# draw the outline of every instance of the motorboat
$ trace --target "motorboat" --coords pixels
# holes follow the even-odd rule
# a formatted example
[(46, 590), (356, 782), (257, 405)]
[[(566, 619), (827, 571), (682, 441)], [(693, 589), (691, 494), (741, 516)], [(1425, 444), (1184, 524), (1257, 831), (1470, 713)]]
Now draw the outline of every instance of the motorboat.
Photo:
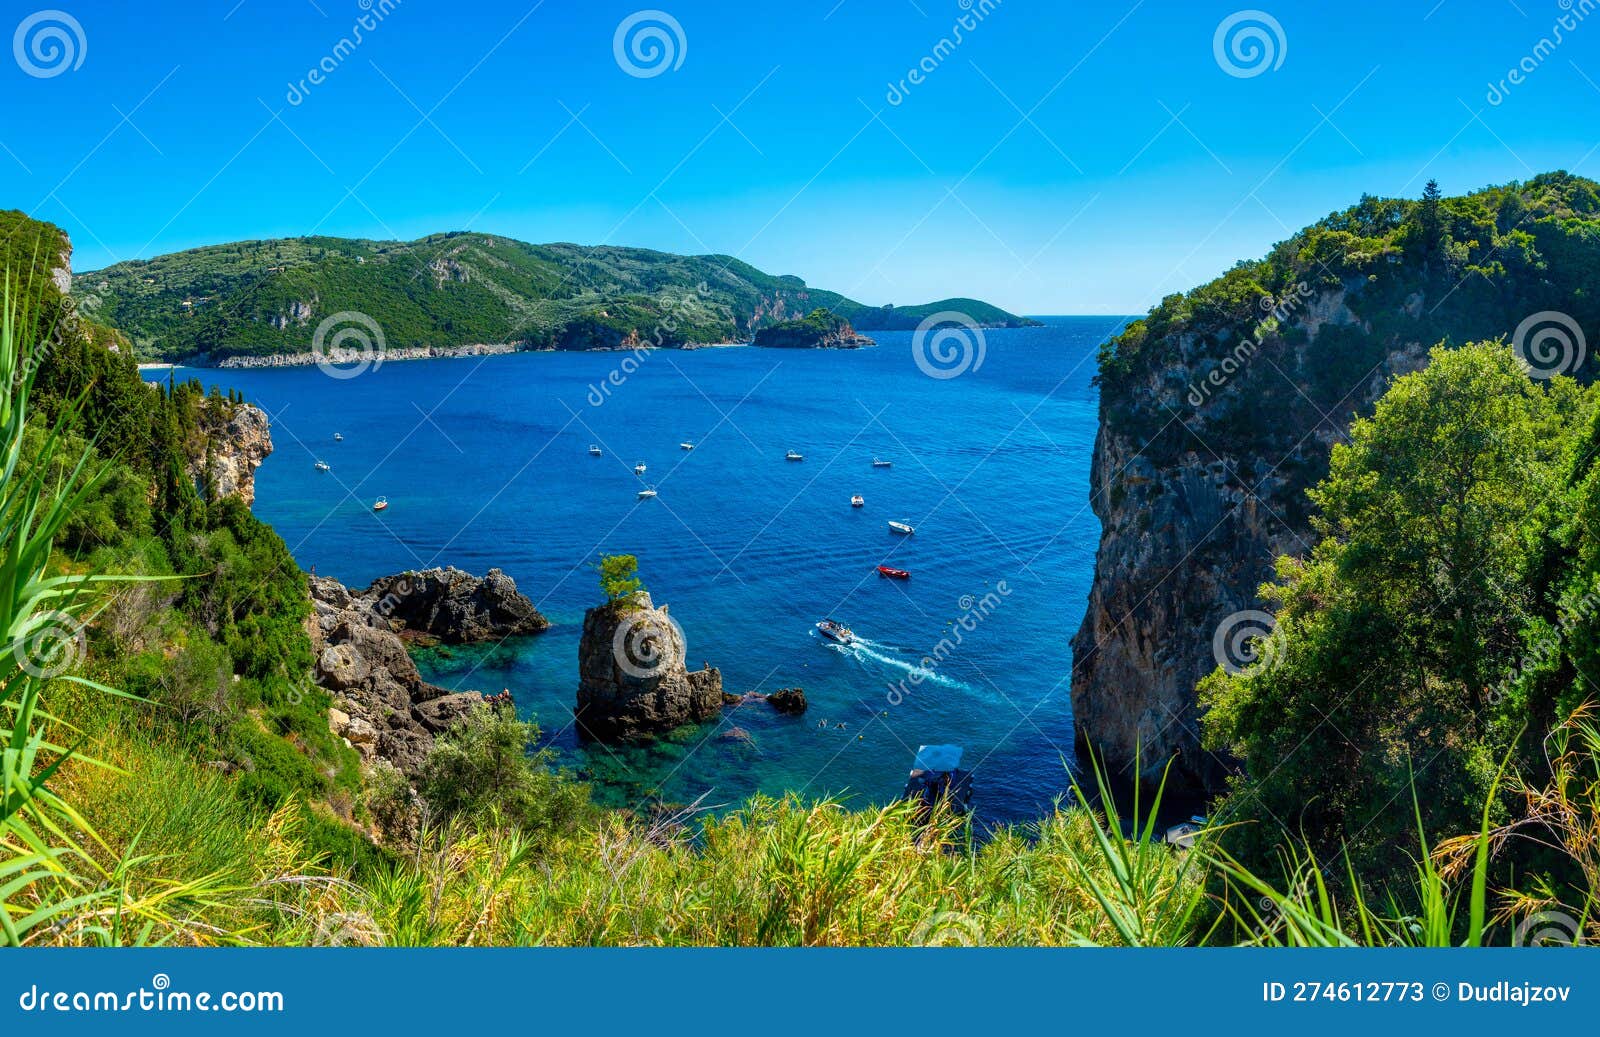
[(893, 463), (892, 461), (881, 460), (875, 457), (874, 458), (871, 465), (875, 468), (888, 468), (892, 467)]
[(864, 507), (864, 497), (860, 495), (853, 495), (850, 500), (851, 506), (855, 508), (859, 508)]
[(344, 438), (342, 434), (336, 432), (333, 437), (334, 441), (343, 441)]
[(893, 532), (904, 535), (910, 535), (915, 532), (914, 527), (907, 523), (890, 520), (888, 524), (889, 529)]
[(686, 451), (691, 451), (696, 448), (694, 443), (688, 441), (679, 443), (680, 449)]
[(379, 496), (371, 507), (374, 512), (386, 510), (389, 505), (385, 496)]
[(633, 470), (635, 475), (641, 475), (645, 474), (647, 467), (643, 462), (635, 465)]
[(317, 459), (314, 466), (316, 470), (325, 472), (331, 470), (331, 466), (325, 462)]
[(597, 457), (602, 456), (602, 449), (597, 445), (591, 444), (588, 449), (589, 456)]
[(911, 575), (909, 571), (888, 566), (879, 565), (876, 570), (881, 577), (899, 579), (908, 579)]
[(658, 496), (657, 491), (651, 486), (639, 491), (637, 495), (639, 499), (651, 499)]
[(854, 634), (848, 627), (843, 624), (830, 619), (825, 619), (816, 624), (817, 630), (825, 637), (837, 643), (847, 645), (852, 643), (854, 639)]
[(803, 455), (796, 451), (791, 450), (786, 453), (785, 457), (786, 461), (795, 462), (803, 461)]

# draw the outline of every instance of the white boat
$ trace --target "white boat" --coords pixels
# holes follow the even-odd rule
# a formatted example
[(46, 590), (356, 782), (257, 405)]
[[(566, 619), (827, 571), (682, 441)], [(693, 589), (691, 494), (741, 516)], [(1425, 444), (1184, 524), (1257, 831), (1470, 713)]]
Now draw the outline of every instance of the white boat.
[(590, 455), (595, 457), (602, 456), (602, 449), (597, 445), (590, 445), (588, 452)]
[(850, 500), (851, 506), (855, 508), (860, 508), (864, 506), (864, 498), (860, 495), (853, 495)]
[(334, 441), (342, 441), (344, 437), (343, 437), (341, 433), (335, 433), (333, 437)]
[(679, 444), (681, 449), (685, 451), (691, 451), (696, 448), (692, 442), (683, 442)]
[(639, 475), (645, 474), (647, 467), (644, 463), (639, 463), (634, 468), (634, 474)]
[(649, 487), (639, 491), (637, 495), (639, 499), (649, 499), (657, 497), (657, 492), (653, 487)]
[(795, 462), (803, 461), (803, 455), (795, 451), (791, 450), (786, 453), (786, 461)]
[(317, 460), (314, 466), (316, 470), (325, 472), (331, 470), (331, 466), (321, 460)]
[(853, 642), (854, 634), (846, 625), (829, 619), (817, 622), (816, 627), (821, 635), (838, 643), (847, 645)]
[(909, 524), (891, 520), (888, 524), (889, 529), (893, 532), (905, 535), (910, 535), (915, 532), (914, 527)]
[(875, 456), (871, 464), (875, 468), (888, 468), (892, 467), (893, 462), (878, 459)]

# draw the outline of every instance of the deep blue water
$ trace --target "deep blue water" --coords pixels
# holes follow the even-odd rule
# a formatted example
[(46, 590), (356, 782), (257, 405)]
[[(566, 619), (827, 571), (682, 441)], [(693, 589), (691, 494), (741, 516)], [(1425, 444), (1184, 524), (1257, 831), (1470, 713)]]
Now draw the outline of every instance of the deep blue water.
[[(1067, 789), (1072, 746), (1069, 642), (1084, 612), (1099, 524), (1088, 507), (1088, 470), (1096, 425), (1095, 350), (1121, 319), (1061, 316), (1036, 329), (988, 330), (982, 368), (948, 380), (928, 378), (912, 360), (910, 332), (874, 332), (880, 347), (850, 352), (724, 348), (650, 353), (605, 396), (595, 392), (627, 353), (552, 353), (391, 363), (346, 381), (314, 369), (178, 372), (241, 391), (271, 414), (275, 451), (258, 472), (255, 512), (279, 531), (302, 566), (355, 585), (408, 568), (450, 564), (478, 573), (499, 565), (555, 624), (546, 634), (490, 648), (431, 650), (418, 659), (429, 679), (452, 687), (512, 691), (524, 715), (535, 717), (564, 762), (593, 780), (604, 801), (736, 802), (753, 792), (847, 793), (860, 803), (896, 797), (919, 743), (959, 742), (975, 775), (975, 808), (986, 821), (1034, 819)], [(646, 586), (684, 628), (692, 667), (709, 660), (734, 692), (802, 685), (812, 706), (802, 718), (779, 717), (763, 704), (725, 712), (724, 719), (626, 750), (580, 745), (571, 728), (582, 612), (600, 597), (592, 565), (602, 553), (636, 553)], [(926, 680), (891, 703), (889, 691), (949, 634), (972, 601), (992, 592), (999, 601)], [(826, 615), (847, 621), (867, 643), (850, 651), (820, 643), (812, 624)], [(878, 563), (912, 570), (908, 583), (878, 578)], [(892, 536), (887, 519), (913, 523), (914, 537)], [(642, 482), (658, 488), (657, 500), (637, 500)], [(391, 502), (381, 515), (369, 510), (379, 493)], [(873, 469), (873, 456), (894, 460), (893, 469)]]

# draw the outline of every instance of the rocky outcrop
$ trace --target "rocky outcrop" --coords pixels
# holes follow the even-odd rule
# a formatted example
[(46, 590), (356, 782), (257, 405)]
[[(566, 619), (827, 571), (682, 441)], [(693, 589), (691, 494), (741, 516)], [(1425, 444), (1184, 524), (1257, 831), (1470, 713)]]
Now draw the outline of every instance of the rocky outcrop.
[(406, 645), (420, 637), (459, 643), (488, 640), (545, 629), (549, 623), (498, 569), (479, 579), (454, 568), (405, 573), (375, 581), (366, 591), (353, 592), (331, 578), (309, 577), (313, 609), (310, 632), (316, 659), (313, 675), (315, 682), (335, 696), (329, 715), (330, 729), (345, 738), (368, 761), (384, 759), (409, 776), (419, 773), (436, 736), (485, 699), (478, 691), (455, 693), (423, 681)]
[[(1277, 555), (1304, 555), (1313, 543), (1305, 491), (1326, 473), (1329, 453), (1353, 415), (1367, 409), (1392, 378), (1420, 367), (1426, 356), (1419, 342), (1406, 338), (1407, 318), (1422, 310), (1415, 296), (1384, 322), (1395, 331), (1374, 337), (1371, 319), (1350, 308), (1358, 283), (1309, 291), (1280, 312), (1278, 329), (1249, 339), (1235, 330), (1186, 328), (1144, 346), (1151, 360), (1131, 374), (1103, 379), (1100, 426), (1091, 467), (1091, 505), (1103, 524), (1087, 613), (1073, 643), (1072, 703), (1078, 738), (1122, 774), (1138, 754), (1144, 777), (1157, 779), (1168, 760), (1189, 784), (1215, 788), (1233, 763), (1201, 750), (1196, 684), (1219, 665), (1218, 648), (1248, 623), (1269, 634), (1270, 620), (1236, 614), (1264, 608), (1257, 589), (1272, 578)], [(1332, 363), (1343, 364), (1342, 385), (1333, 390)]]
[(796, 687), (776, 690), (765, 699), (773, 709), (782, 714), (791, 715), (803, 714), (806, 710), (808, 705), (803, 689)]
[(493, 567), (482, 579), (452, 567), (406, 572), (377, 580), (358, 596), (369, 609), (401, 625), (406, 636), (452, 644), (469, 643), (541, 632), (549, 627), (549, 622), (517, 588), (515, 582), (501, 570)]
[(756, 330), (752, 345), (768, 348), (850, 349), (876, 345), (875, 341), (857, 332), (848, 321), (824, 310), (817, 310), (803, 318), (778, 323)]
[(347, 740), (367, 761), (384, 759), (409, 776), (419, 773), (436, 736), (483, 698), (476, 692), (456, 694), (423, 681), (395, 624), (374, 611), (366, 600), (352, 594), (334, 579), (310, 577), (313, 612), (310, 632), (315, 655), (314, 680), (335, 697), (329, 713), (330, 729)]
[(655, 607), (648, 594), (641, 592), (629, 600), (595, 607), (586, 611), (579, 651), (579, 678), (576, 712), (580, 733), (598, 741), (617, 741), (645, 737), (716, 716), (723, 702), (721, 671), (711, 667), (689, 672), (686, 666), (686, 645), (683, 632), (668, 614), (667, 606)]
[(273, 450), (267, 415), (259, 407), (212, 396), (200, 402), (197, 418), (201, 442), (191, 450), (187, 473), (197, 484), (207, 485), (217, 497), (237, 496), (247, 507), (253, 505), (255, 471)]

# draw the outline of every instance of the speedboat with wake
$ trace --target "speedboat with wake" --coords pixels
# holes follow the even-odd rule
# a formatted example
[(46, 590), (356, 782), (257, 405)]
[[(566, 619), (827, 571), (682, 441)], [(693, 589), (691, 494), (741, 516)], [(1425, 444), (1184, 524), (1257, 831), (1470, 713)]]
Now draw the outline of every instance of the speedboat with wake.
[(816, 624), (817, 630), (826, 638), (842, 645), (849, 645), (854, 641), (855, 636), (848, 626), (830, 619), (824, 619)]

